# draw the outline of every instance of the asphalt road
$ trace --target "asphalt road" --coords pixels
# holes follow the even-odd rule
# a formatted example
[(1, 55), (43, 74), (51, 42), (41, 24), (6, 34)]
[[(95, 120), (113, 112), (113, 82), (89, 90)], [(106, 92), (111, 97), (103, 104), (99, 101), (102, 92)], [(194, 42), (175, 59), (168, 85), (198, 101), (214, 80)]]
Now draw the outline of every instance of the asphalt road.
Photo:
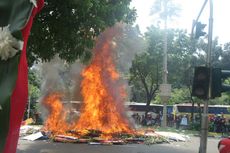
[[(48, 141), (31, 141), (19, 140), (18, 149), (17, 148), (17, 153), (198, 153), (199, 143), (199, 138), (197, 137), (191, 137), (190, 141), (184, 142), (174, 142), (167, 144), (168, 143), (163, 144), (147, 145), (140, 144), (116, 145), (96, 145), (82, 144), (60, 143), (56, 143)], [(217, 146), (219, 139), (213, 138), (208, 138), (207, 153), (218, 153)]]

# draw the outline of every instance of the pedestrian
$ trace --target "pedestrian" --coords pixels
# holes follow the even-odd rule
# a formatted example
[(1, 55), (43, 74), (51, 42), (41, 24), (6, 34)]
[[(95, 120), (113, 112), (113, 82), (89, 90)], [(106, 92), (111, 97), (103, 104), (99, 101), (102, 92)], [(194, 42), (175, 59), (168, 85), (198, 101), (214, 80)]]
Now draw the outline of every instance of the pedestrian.
[(188, 120), (186, 116), (187, 115), (183, 115), (182, 120), (181, 118), (180, 126), (183, 128), (181, 129), (186, 129), (188, 125)]
[(176, 117), (176, 121), (175, 119), (176, 123), (176, 129), (179, 129), (180, 128), (181, 116), (177, 114)]

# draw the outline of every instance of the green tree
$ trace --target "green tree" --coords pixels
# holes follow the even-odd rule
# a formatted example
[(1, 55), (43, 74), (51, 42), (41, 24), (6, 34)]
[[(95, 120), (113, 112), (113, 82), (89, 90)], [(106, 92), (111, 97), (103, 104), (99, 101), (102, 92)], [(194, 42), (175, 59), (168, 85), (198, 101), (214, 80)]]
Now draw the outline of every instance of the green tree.
[[(131, 93), (133, 94), (131, 100), (134, 101), (139, 101), (138, 96), (140, 97), (141, 95), (145, 94), (144, 99), (146, 103), (147, 108), (146, 113), (149, 111), (149, 108), (151, 100), (155, 97), (155, 94), (159, 86), (159, 80), (158, 61), (154, 57), (147, 53), (142, 53), (138, 55), (136, 55), (136, 56), (132, 63), (132, 67), (130, 69), (130, 78), (129, 83), (134, 89), (131, 90), (134, 91), (136, 87), (136, 89), (143, 88), (136, 93)], [(143, 96), (141, 100), (142, 102), (143, 98)]]
[[(145, 39), (147, 42), (148, 46), (145, 53), (139, 54), (136, 57), (133, 62), (130, 73), (132, 81), (129, 83), (132, 87), (132, 100), (137, 101), (144, 101), (150, 103), (151, 100), (153, 100), (157, 93), (157, 88), (161, 81), (162, 69), (161, 70), (162, 65), (163, 53), (162, 54), (164, 40), (163, 42), (163, 38), (164, 30), (162, 30), (158, 27), (152, 26), (147, 29), (148, 30), (145, 35)], [(186, 31), (182, 30), (168, 29), (168, 49), (169, 49), (168, 53), (169, 73), (170, 73), (169, 78), (173, 88), (179, 88), (174, 90), (175, 94), (180, 94), (176, 92), (180, 92), (180, 88), (184, 89), (191, 86), (192, 73), (189, 73), (192, 71), (191, 60), (196, 57), (194, 54), (196, 50), (194, 46), (194, 42), (190, 39)], [(144, 81), (148, 85), (144, 85), (143, 81), (144, 79), (141, 80), (141, 77), (146, 76), (146, 72), (150, 76), (155, 79), (154, 85), (149, 82), (151, 81)], [(190, 100), (187, 94), (182, 97), (183, 101), (173, 98), (170, 101), (170, 103), (182, 102)], [(145, 86), (149, 86), (150, 89), (151, 85), (155, 89), (153, 95), (148, 98), (149, 93)], [(189, 90), (186, 90), (186, 94)]]
[(163, 38), (163, 32), (159, 27), (151, 26), (145, 34), (144, 38), (145, 38), (147, 45), (146, 50), (144, 47), (145, 52), (136, 55), (132, 63), (132, 67), (130, 69), (130, 79), (129, 84), (131, 85), (131, 89), (132, 95), (131, 100), (136, 101), (142, 101), (146, 102), (147, 107), (146, 111), (149, 111), (149, 106), (151, 101), (155, 98), (157, 90), (158, 90), (160, 81), (159, 78), (161, 78), (161, 72), (162, 72), (160, 68), (162, 65), (162, 47), (163, 41), (162, 36)]
[(191, 61), (197, 57), (193, 54), (196, 52), (195, 45), (193, 40), (191, 40), (188, 34), (185, 30), (173, 29), (169, 29), (168, 35), (168, 63), (169, 81), (173, 86), (174, 87), (179, 88), (187, 86), (187, 87), (191, 86), (192, 72), (193, 65)]
[(29, 69), (28, 77), (29, 85), (29, 95), (32, 100), (35, 101), (40, 97), (40, 93), (41, 79), (39, 76), (39, 75), (36, 69), (30, 68), (32, 69)]
[(170, 99), (169, 100), (169, 104), (173, 104), (184, 103), (188, 100), (190, 96), (190, 92), (189, 92), (188, 88), (184, 88), (186, 87), (182, 88), (175, 88), (172, 90), (172, 94)]
[[(206, 65), (207, 57), (208, 43), (207, 39), (209, 38), (207, 36), (206, 38), (200, 39), (198, 40), (197, 45), (197, 61), (196, 66), (202, 65)], [(221, 63), (220, 59), (221, 59), (223, 52), (222, 46), (219, 44), (217, 36), (212, 42), (212, 46), (211, 59), (211, 63), (213, 67), (220, 67)]]
[(226, 43), (223, 45), (223, 50), (222, 55), (220, 59), (221, 63), (220, 67), (224, 69), (230, 69), (230, 61), (229, 63), (230, 55), (230, 42)]
[[(29, 97), (28, 102), (29, 100), (27, 107), (27, 111), (24, 113), (26, 113), (25, 116), (30, 117), (34, 115), (34, 114), (37, 110), (37, 101), (41, 95), (40, 87), (41, 85), (41, 78), (39, 77), (39, 73), (37, 69), (35, 68), (30, 68), (28, 74), (28, 91)], [(30, 111), (29, 115), (28, 112), (28, 111)]]
[(132, 23), (135, 19), (136, 14), (134, 9), (129, 8), (130, 0), (100, 0), (102, 1), (94, 0), (86, 0), (82, 1), (76, 0), (50, 0), (45, 2), (44, 8), (34, 21), (33, 27), (31, 32), (31, 36), (29, 40), (28, 53), (29, 60), (30, 66), (35, 61), (41, 60), (43, 61), (47, 61), (53, 58), (53, 56), (57, 54), (62, 59), (64, 59), (69, 62), (75, 61), (77, 59), (81, 59), (86, 62), (91, 56), (91, 50), (94, 46), (95, 38), (106, 28), (114, 25), (115, 23), (120, 22)]

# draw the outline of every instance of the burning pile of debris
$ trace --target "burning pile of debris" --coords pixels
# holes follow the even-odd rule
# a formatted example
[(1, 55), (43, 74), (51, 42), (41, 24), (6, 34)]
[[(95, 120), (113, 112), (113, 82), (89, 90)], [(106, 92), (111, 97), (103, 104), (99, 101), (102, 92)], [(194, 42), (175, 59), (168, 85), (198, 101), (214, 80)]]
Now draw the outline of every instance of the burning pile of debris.
[[(167, 142), (171, 141), (168, 137), (155, 133), (155, 131), (151, 130), (138, 130), (131, 134), (125, 133), (114, 133), (110, 135), (106, 135), (100, 131), (96, 130), (73, 131), (67, 131), (66, 134), (62, 134), (64, 135), (58, 134), (56, 135), (49, 131), (43, 131), (45, 130), (40, 127), (34, 126), (27, 126), (27, 125), (21, 127), (21, 138), (25, 140), (35, 141), (36, 140), (50, 140), (54, 142), (71, 143), (85, 143), (89, 144), (114, 145), (135, 144), (155, 144)], [(24, 130), (27, 129), (26, 131)]]
[(115, 46), (113, 39), (117, 32), (114, 28), (112, 28), (105, 31), (98, 39), (94, 51), (94, 56), (90, 64), (83, 70), (82, 75), (83, 79), (81, 83), (81, 94), (83, 98), (82, 106), (80, 110), (80, 117), (67, 121), (71, 116), (70, 111), (65, 108), (62, 101), (63, 95), (59, 92), (46, 93), (41, 103), (48, 109), (48, 115), (45, 121), (44, 126), (42, 129), (42, 133), (36, 135), (36, 137), (44, 135), (56, 142), (86, 143), (95, 144), (121, 144), (134, 143), (153, 144), (157, 143), (168, 142), (167, 138), (158, 134), (151, 130), (136, 131), (131, 125), (126, 116), (124, 105), (124, 102), (126, 98), (126, 94), (123, 83), (120, 79), (119, 74), (116, 70), (113, 57)]
[(109, 144), (120, 145), (133, 143), (138, 144), (154, 144), (159, 143), (168, 142), (168, 139), (165, 137), (155, 134), (154, 135), (156, 136), (150, 136), (143, 134), (136, 134), (118, 133), (114, 133), (111, 138), (103, 138), (103, 133), (99, 132), (101, 131), (93, 130), (89, 130), (85, 131), (85, 135), (78, 137), (62, 135), (54, 135), (51, 139), (56, 142), (60, 142), (79, 143), (98, 144)]

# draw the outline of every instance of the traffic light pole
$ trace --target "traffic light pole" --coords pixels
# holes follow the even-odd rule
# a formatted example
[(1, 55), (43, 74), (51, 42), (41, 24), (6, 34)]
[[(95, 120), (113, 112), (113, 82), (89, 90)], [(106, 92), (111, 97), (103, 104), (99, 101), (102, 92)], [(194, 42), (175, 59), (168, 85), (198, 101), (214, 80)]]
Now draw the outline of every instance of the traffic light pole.
[[(210, 75), (209, 85), (209, 89), (208, 98), (204, 103), (204, 108), (202, 116), (201, 132), (200, 143), (199, 153), (206, 153), (207, 151), (207, 145), (208, 127), (208, 106), (209, 100), (211, 97), (211, 91), (212, 75)], [(209, 0), (210, 4), (210, 11), (209, 24), (208, 39), (208, 43), (207, 60), (207, 67), (211, 69), (209, 70), (212, 71), (211, 66), (211, 59), (212, 41), (213, 23), (213, 1), (211, 0)]]
[[(213, 26), (213, 3), (212, 1), (214, 0), (209, 0), (210, 2), (210, 11), (209, 24), (208, 39), (208, 47), (207, 62), (207, 66), (210, 67), (211, 67), (211, 56), (212, 44), (212, 40)], [(210, 82), (211, 84), (211, 81)]]
[(191, 34), (191, 38), (193, 38), (193, 33), (195, 26), (199, 19), (199, 18), (203, 11), (206, 4), (207, 4), (208, 0), (205, 0), (199, 13), (195, 21), (194, 19), (193, 21)]

